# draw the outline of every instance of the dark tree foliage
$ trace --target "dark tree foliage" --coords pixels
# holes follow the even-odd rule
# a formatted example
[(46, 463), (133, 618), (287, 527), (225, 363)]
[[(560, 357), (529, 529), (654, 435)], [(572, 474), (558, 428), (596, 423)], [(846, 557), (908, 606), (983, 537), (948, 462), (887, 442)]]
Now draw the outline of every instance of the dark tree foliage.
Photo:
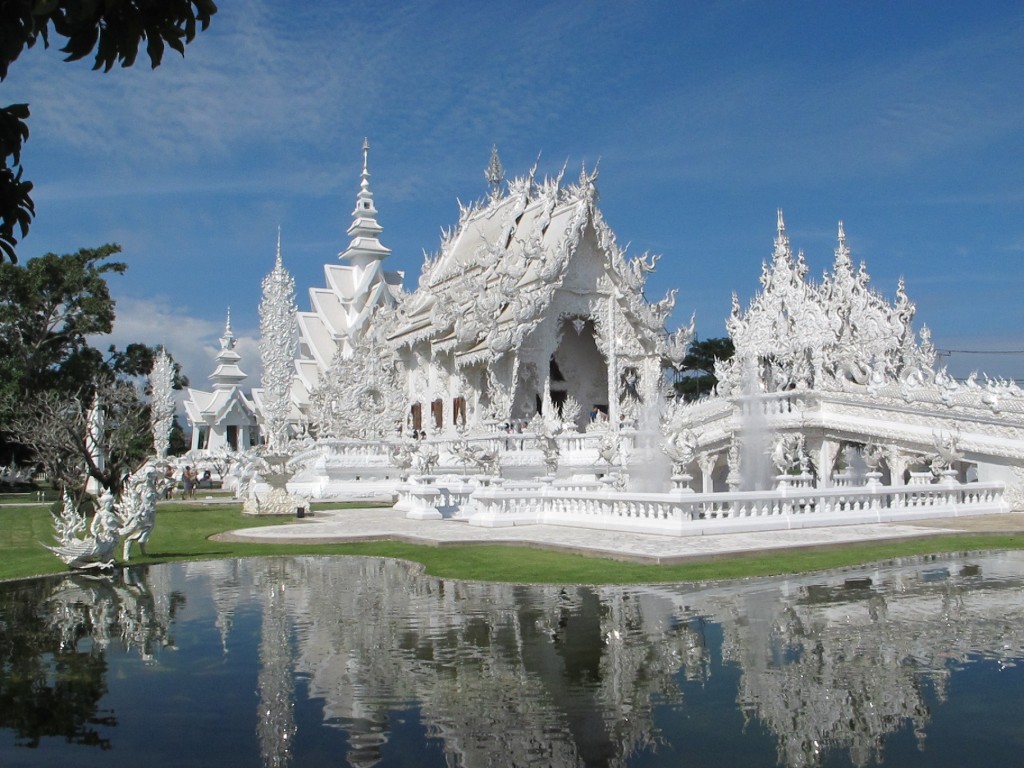
[[(106, 654), (99, 643), (82, 643), (83, 650), (66, 646), (52, 616), (52, 607), (47, 599), (54, 588), (51, 581), (31, 580), (0, 592), (0, 657), (5, 661), (0, 667), (0, 727), (13, 735), (16, 745), (37, 749), (45, 738), (63, 738), (67, 743), (110, 748), (110, 740), (103, 734), (118, 723), (113, 713), (101, 709), (101, 702), (107, 691), (106, 679), (107, 667)], [(80, 630), (74, 640), (84, 639), (88, 634)]]
[(169, 443), (168, 454), (172, 456), (179, 456), (189, 451), (190, 445), (182, 427), (177, 414), (173, 417), (172, 425), (169, 437)]
[[(67, 61), (81, 60), (95, 52), (93, 70), (109, 71), (117, 64), (127, 68), (135, 63), (141, 44), (145, 42), (147, 55), (153, 68), (160, 65), (166, 46), (184, 55), (185, 45), (193, 40), (198, 29), (206, 29), (217, 9), (213, 0), (0, 0), (0, 80), (6, 79), (11, 65), (21, 54), (40, 40), (49, 48), (51, 36), (61, 38), (65, 44), (60, 48)], [(29, 134), (27, 123), (30, 108), (25, 103), (0, 108), (0, 261), (5, 257), (16, 263), (15, 246), (28, 232), (35, 210), (31, 197), (32, 183), (22, 178), (21, 149)]]
[[(98, 391), (117, 393), (107, 398), (119, 405), (109, 424), (126, 432), (116, 437), (118, 461), (112, 461), (105, 475), (92, 474), (105, 483), (117, 481), (115, 470), (124, 468), (149, 450), (148, 408), (133, 381), (150, 374), (158, 350), (136, 342), (120, 350), (111, 344), (104, 353), (90, 345), (90, 337), (112, 331), (116, 308), (108, 286), (106, 276), (125, 272), (126, 264), (111, 259), (121, 250), (116, 244), (65, 255), (49, 254), (29, 261), (23, 266), (0, 261), (0, 359), (5, 362), (0, 368), (0, 464), (25, 463), (31, 460), (48, 460), (53, 476), (74, 475), (85, 459), (81, 454), (85, 443), (84, 414)], [(175, 387), (188, 384), (175, 365)]]
[(734, 355), (733, 341), (727, 337), (723, 337), (692, 342), (684, 361), (682, 375), (674, 384), (677, 395), (688, 401), (694, 401), (711, 392), (717, 383), (714, 371), (715, 361), (729, 359)]

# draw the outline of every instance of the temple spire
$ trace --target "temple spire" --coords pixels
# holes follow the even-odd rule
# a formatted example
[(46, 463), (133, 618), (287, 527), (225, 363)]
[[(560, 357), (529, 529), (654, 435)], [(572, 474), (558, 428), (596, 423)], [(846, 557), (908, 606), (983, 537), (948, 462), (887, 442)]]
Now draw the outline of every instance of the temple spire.
[(785, 230), (785, 226), (782, 208), (777, 209), (777, 235), (775, 241), (775, 259), (791, 257), (790, 242)]
[(838, 244), (835, 253), (835, 257), (834, 270), (837, 274), (841, 271), (848, 273), (852, 271), (852, 262), (849, 248), (847, 244), (843, 222), (839, 220), (837, 236)]
[(363, 147), (363, 164), (361, 173), (360, 186), (352, 216), (353, 221), (346, 232), (351, 238), (348, 248), (338, 255), (340, 259), (344, 259), (356, 266), (364, 268), (375, 262), (379, 262), (390, 254), (390, 250), (380, 243), (379, 239), (382, 229), (376, 218), (377, 212), (374, 203), (373, 194), (370, 188), (370, 173), (368, 169), (368, 157), (370, 146), (368, 140), (364, 138)]
[(224, 333), (220, 340), (221, 348), (224, 349), (233, 349), (236, 344), (236, 339), (233, 333), (231, 325), (231, 314), (230, 307), (228, 307)]
[(241, 383), (248, 376), (239, 368), (240, 356), (235, 349), (237, 342), (231, 327), (230, 308), (228, 308), (224, 333), (220, 339), (220, 345), (221, 349), (216, 358), (217, 366), (209, 378), (213, 385), (214, 390), (220, 390), (229, 389)]
[(490, 196), (492, 200), (497, 198), (500, 194), (500, 187), (504, 179), (504, 170), (499, 157), (496, 145), (492, 145), (491, 157), (485, 172), (485, 177), (490, 187)]

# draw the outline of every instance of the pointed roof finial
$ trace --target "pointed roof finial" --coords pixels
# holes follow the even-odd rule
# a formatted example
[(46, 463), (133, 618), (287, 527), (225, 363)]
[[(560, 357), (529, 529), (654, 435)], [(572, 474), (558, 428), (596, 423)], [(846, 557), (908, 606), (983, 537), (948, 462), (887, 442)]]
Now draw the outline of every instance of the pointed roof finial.
[(352, 222), (347, 229), (347, 233), (351, 239), (348, 248), (338, 254), (339, 258), (364, 268), (372, 262), (378, 262), (390, 254), (390, 250), (380, 243), (379, 237), (383, 229), (376, 218), (377, 212), (374, 202), (374, 196), (370, 188), (370, 173), (368, 169), (368, 161), (369, 143), (368, 138), (364, 138), (363, 147), (363, 164), (359, 191), (356, 197), (355, 206), (352, 212)]
[[(237, 340), (233, 333), (231, 326), (231, 319), (230, 306), (227, 310), (227, 315), (224, 333), (220, 339), (220, 345), (222, 350), (232, 350), (235, 348)], [(218, 357), (219, 361), (221, 358), (219, 355)]]
[(777, 235), (775, 239), (775, 259), (786, 258), (791, 257), (790, 242), (785, 232), (785, 226), (782, 209), (780, 207), (777, 211)]
[(846, 238), (844, 229), (844, 225), (842, 219), (838, 223), (838, 239), (840, 246), (845, 246), (845, 242)]
[(485, 177), (491, 188), (490, 193), (491, 199), (496, 199), (500, 193), (500, 187), (504, 179), (504, 170), (499, 158), (496, 144), (492, 146), (491, 158), (485, 171)]
[(281, 226), (278, 224), (276, 250), (275, 267), (283, 267), (283, 264), (281, 248)]

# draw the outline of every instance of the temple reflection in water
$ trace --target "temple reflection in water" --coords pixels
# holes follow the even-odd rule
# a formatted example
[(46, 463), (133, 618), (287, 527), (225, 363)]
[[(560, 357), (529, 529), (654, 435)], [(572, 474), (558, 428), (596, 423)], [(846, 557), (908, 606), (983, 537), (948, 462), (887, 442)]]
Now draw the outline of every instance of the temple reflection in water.
[[(68, 579), (45, 582), (44, 621), (29, 629), (57, 647), (36, 650), (65, 660), (76, 654), (96, 659), (115, 646), (154, 667), (175, 647), (175, 630), (187, 613), (189, 631), (203, 608), (215, 655), (243, 654), (243, 635), (253, 642), (257, 669), (252, 697), (258, 754), (266, 765), (307, 764), (297, 753), (306, 728), (343, 731), (346, 762), (354, 767), (385, 764), (398, 724), (414, 718), (441, 765), (626, 765), (638, 755), (690, 753), (701, 735), (673, 733), (680, 713), (696, 723), (734, 719), (740, 726), (726, 739), (761, 738), (775, 754), (760, 757), (784, 765), (817, 765), (840, 752), (855, 766), (887, 762), (887, 736), (903, 732), (927, 753), (933, 707), (945, 704), (950, 678), (977, 662), (1011, 668), (1024, 654), (1024, 553), (1002, 553), (938, 561), (916, 561), (865, 570), (732, 585), (624, 587), (564, 587), (466, 583), (424, 576), (415, 565), (378, 559), (300, 558), (192, 563), (130, 571), (111, 580)], [(130, 713), (102, 711), (105, 680), (93, 684), (81, 742), (118, 739)], [(0, 640), (17, 641), (11, 593), (7, 587)], [(712, 690), (727, 680), (730, 713), (713, 715)], [(0, 725), (30, 737), (8, 711)], [(236, 626), (241, 615), (253, 626), (250, 637)], [(17, 691), (5, 671), (4, 698)], [(301, 718), (316, 709), (316, 723)]]

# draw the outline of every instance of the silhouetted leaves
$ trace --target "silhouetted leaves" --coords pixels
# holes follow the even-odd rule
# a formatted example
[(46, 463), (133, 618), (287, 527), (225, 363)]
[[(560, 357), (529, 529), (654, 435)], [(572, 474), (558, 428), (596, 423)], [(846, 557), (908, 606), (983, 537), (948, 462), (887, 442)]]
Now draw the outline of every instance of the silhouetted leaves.
[[(93, 69), (108, 72), (117, 64), (127, 68), (135, 63), (142, 41), (146, 42), (146, 54), (153, 68), (160, 65), (166, 46), (184, 55), (185, 45), (193, 40), (198, 29), (206, 29), (218, 8), (212, 0), (38, 0), (0, 0), (0, 80), (6, 79), (11, 65), (27, 49), (33, 47), (40, 38), (48, 48), (51, 34), (66, 40), (60, 51), (66, 55), (65, 61), (78, 61), (95, 53)], [(14, 104), (0, 110), (0, 260), (17, 261), (15, 246), (28, 232), (36, 210), (31, 198), (32, 182), (24, 180), (20, 161), (21, 149), (29, 134), (26, 122), (29, 116), (28, 104)]]

